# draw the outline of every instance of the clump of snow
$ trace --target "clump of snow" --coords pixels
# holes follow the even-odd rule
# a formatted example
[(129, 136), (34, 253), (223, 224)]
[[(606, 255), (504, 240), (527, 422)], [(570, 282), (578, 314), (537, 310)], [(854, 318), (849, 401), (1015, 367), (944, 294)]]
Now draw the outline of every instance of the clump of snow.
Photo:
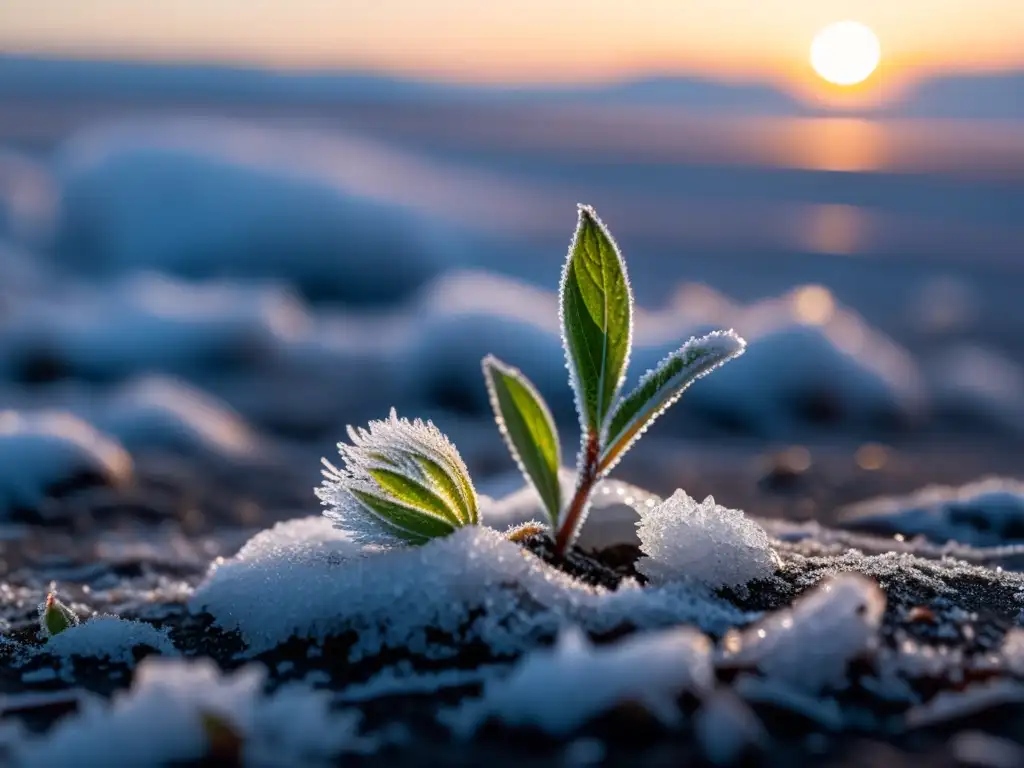
[[(597, 633), (630, 624), (637, 627), (656, 627), (689, 622), (714, 635), (754, 618), (696, 585), (678, 584), (642, 589), (634, 582), (626, 582), (615, 592), (589, 586), (562, 572), (488, 528), (469, 526), (422, 546), (382, 550), (358, 545), (348, 533), (335, 529), (328, 520), (318, 517), (289, 521), (257, 535), (235, 557), (213, 568), (190, 602), (191, 611), (211, 613), (220, 627), (241, 632), (252, 655), (272, 648), (292, 637), (320, 638), (354, 629), (358, 638), (350, 653), (353, 659), (376, 654), (386, 648), (400, 648), (414, 655), (445, 657), (463, 642), (482, 641), (498, 656), (523, 652), (552, 636), (568, 620)], [(451, 636), (447, 644), (436, 638)]]
[(904, 497), (882, 497), (849, 506), (839, 512), (839, 524), (844, 528), (910, 536), (921, 535), (939, 543), (955, 541), (976, 546), (995, 546), (1014, 540), (1024, 540), (1024, 483), (1015, 480), (990, 477), (959, 487), (932, 485)]
[(123, 486), (132, 478), (132, 460), (122, 446), (110, 437), (99, 432), (89, 424), (67, 413), (55, 412), (28, 412), (0, 411), (0, 514), (19, 508), (33, 509), (38, 507), (55, 488), (86, 478), (89, 482)]
[(757, 669), (769, 678), (808, 693), (817, 693), (824, 689), (842, 689), (846, 687), (848, 665), (853, 659), (871, 653), (877, 645), (879, 628), (886, 604), (885, 595), (874, 581), (857, 574), (844, 574), (825, 581), (808, 594), (801, 596), (791, 607), (770, 613), (754, 626), (727, 635), (722, 644), (722, 663), (731, 667)]
[(96, 616), (50, 637), (42, 650), (52, 655), (69, 659), (76, 656), (108, 660), (133, 665), (135, 648), (144, 647), (152, 648), (164, 655), (176, 655), (176, 650), (166, 630), (159, 630), (147, 623), (122, 619), (116, 616)]
[(608, 646), (594, 647), (578, 628), (570, 627), (561, 631), (553, 648), (535, 650), (520, 660), (507, 677), (487, 682), (481, 699), (466, 703), (452, 721), (457, 731), (471, 733), (489, 718), (494, 717), (511, 726), (533, 726), (555, 735), (568, 735), (596, 716), (620, 704), (630, 702), (640, 704), (667, 726), (678, 726), (682, 717), (675, 700), (684, 692), (702, 693), (711, 687), (713, 679), (709, 639), (688, 626), (633, 635)]
[[(120, 271), (147, 268), (193, 277), (215, 276), (285, 279), (312, 294), (362, 302), (400, 298), (438, 272), (461, 243), (454, 230), (412, 204), (438, 186), (414, 160), (365, 140), (342, 135), (268, 129), (224, 120), (161, 120), (117, 123), (90, 128), (72, 137), (57, 158), (65, 192), (59, 231), (62, 253), (84, 267)], [(426, 183), (413, 194), (414, 184)]]
[(707, 761), (713, 765), (720, 766), (732, 765), (740, 759), (747, 750), (763, 746), (767, 741), (768, 737), (764, 727), (757, 715), (734, 693), (728, 688), (722, 687), (717, 689), (706, 698), (694, 717), (695, 734)]
[(753, 580), (770, 577), (775, 571), (775, 557), (765, 530), (742, 512), (717, 505), (711, 495), (699, 504), (682, 490), (678, 490), (668, 500), (651, 507), (644, 504), (638, 507), (639, 519), (637, 528), (641, 551), (646, 555), (636, 563), (637, 570), (649, 578), (652, 583), (662, 583), (673, 580), (690, 579), (712, 587), (741, 586)]
[(78, 714), (62, 720), (47, 734), (16, 745), (14, 763), (22, 768), (68, 764), (69, 757), (80, 765), (160, 765), (199, 760), (208, 755), (212, 738), (210, 732), (211, 719), (239, 739), (240, 756), (220, 755), (221, 760), (239, 759), (246, 765), (260, 766), (329, 764), (342, 753), (372, 751), (372, 743), (357, 734), (358, 716), (349, 712), (331, 713), (329, 694), (289, 685), (269, 696), (262, 693), (266, 670), (253, 665), (226, 676), (210, 661), (185, 662), (180, 660), (146, 659), (140, 664), (129, 691), (115, 696), (112, 702), (84, 700)]
[(949, 742), (949, 750), (958, 764), (980, 768), (1016, 768), (1024, 763), (1024, 748), (1010, 739), (998, 737), (981, 731), (965, 731), (955, 735)]
[(232, 458), (248, 457), (257, 450), (258, 439), (246, 422), (224, 404), (203, 392), (177, 380), (156, 376), (149, 376), (129, 383), (118, 390), (95, 417), (98, 424), (105, 432), (115, 436), (129, 449), (158, 447), (202, 452)]

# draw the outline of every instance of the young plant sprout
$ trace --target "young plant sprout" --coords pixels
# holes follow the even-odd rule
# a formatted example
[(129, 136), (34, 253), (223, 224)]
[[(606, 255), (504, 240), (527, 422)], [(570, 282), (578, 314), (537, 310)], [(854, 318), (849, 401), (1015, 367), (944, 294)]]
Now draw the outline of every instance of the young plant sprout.
[(631, 351), (633, 298), (623, 257), (609, 232), (591, 207), (580, 205), (576, 229), (563, 271), (560, 289), (560, 315), (564, 348), (583, 438), (577, 460), (577, 485), (571, 500), (564, 507), (558, 478), (560, 462), (559, 439), (552, 415), (537, 390), (521, 372), (488, 355), (483, 361), (484, 373), (499, 428), (517, 465), (539, 494), (556, 535), (556, 553), (563, 553), (575, 538), (587, 514), (594, 485), (618, 463), (626, 452), (657, 418), (678, 399), (690, 384), (744, 351), (745, 342), (731, 330), (691, 339), (646, 374), (629, 394), (621, 395)]
[[(560, 313), (564, 348), (582, 433), (577, 463), (577, 487), (571, 499), (564, 505), (558, 475), (561, 459), (559, 436), (549, 409), (534, 385), (518, 370), (489, 355), (481, 363), (499, 429), (517, 465), (538, 493), (555, 535), (556, 552), (561, 555), (571, 545), (587, 514), (593, 489), (653, 422), (696, 380), (743, 352), (746, 343), (731, 330), (692, 339), (641, 378), (634, 391), (621, 395), (631, 351), (633, 299), (623, 258), (611, 236), (592, 208), (581, 205), (576, 229), (563, 270), (560, 291)], [(371, 422), (368, 429), (347, 429), (352, 444), (338, 444), (344, 467), (337, 468), (325, 459), (324, 481), (316, 493), (328, 509), (325, 514), (362, 542), (397, 540), (418, 544), (479, 522), (478, 500), (466, 467), (454, 445), (430, 422), (400, 420), (393, 408), (389, 420)], [(508, 533), (518, 540), (540, 529), (534, 522)]]
[(40, 627), (45, 637), (51, 637), (60, 633), (69, 628), (79, 624), (79, 618), (73, 611), (58, 600), (52, 591), (47, 596), (45, 603), (40, 606)]
[(476, 493), (465, 464), (454, 445), (429, 421), (400, 419), (393, 408), (388, 420), (371, 421), (368, 429), (347, 428), (351, 445), (341, 443), (337, 446), (345, 465), (339, 469), (323, 459), (325, 482), (315, 492), (330, 509), (324, 513), (340, 527), (352, 533), (357, 540), (379, 543), (390, 539), (419, 544), (453, 532), (456, 528), (478, 523), (478, 503)]

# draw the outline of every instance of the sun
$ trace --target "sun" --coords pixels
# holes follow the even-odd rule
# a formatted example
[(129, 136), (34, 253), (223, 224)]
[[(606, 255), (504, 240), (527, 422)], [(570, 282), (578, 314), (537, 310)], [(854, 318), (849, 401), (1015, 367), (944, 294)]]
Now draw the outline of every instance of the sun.
[(881, 56), (881, 46), (878, 38), (872, 30), (864, 24), (853, 21), (842, 21), (828, 26), (817, 33), (811, 45), (810, 62), (815, 71), (825, 80), (835, 85), (851, 86), (866, 80), (878, 66)]

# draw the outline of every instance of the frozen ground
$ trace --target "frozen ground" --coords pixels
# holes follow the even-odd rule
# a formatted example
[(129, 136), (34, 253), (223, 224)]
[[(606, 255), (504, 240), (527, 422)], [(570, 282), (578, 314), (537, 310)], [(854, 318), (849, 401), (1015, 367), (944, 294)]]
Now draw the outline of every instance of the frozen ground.
[[(1024, 182), (969, 159), (984, 142), (929, 139), (964, 152), (938, 164), (887, 127), (873, 167), (838, 168), (784, 131), (741, 162), (724, 160), (750, 133), (682, 125), (708, 154), (702, 161), (657, 112), (538, 108), (518, 115), (461, 107), (251, 115), (189, 108), (74, 129), (73, 105), (53, 109), (0, 155), (0, 750), (17, 765), (105, 764), (111, 751), (144, 764), (209, 758), (243, 764), (523, 764), (767, 763), (1012, 764), (1021, 754), (1024, 519), (1020, 450), (1024, 437), (1024, 315), (1018, 302)], [(574, 426), (553, 295), (577, 198), (596, 204), (626, 250), (640, 303), (635, 336), (638, 373), (695, 332), (733, 326), (751, 342), (746, 355), (688, 392), (616, 471), (633, 485), (607, 483), (568, 565), (553, 567), (543, 538), (512, 545), (499, 532), (538, 515), (491, 421), (478, 361), (488, 351), (523, 369), (549, 399), (557, 420)], [(312, 490), (345, 425), (382, 417), (389, 407), (435, 419), (460, 448), (485, 499), (487, 530), (468, 530), (419, 550), (365, 551), (319, 516)], [(37, 635), (37, 607), (53, 587), (83, 623), (47, 641)], [(136, 738), (158, 713), (164, 728), (151, 741)], [(994, 153), (1017, 145), (982, 131)]]

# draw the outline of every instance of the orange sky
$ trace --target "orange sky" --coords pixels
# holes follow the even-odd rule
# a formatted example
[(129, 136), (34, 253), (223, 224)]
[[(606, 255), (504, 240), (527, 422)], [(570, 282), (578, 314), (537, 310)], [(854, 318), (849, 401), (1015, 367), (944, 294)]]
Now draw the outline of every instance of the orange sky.
[(782, 79), (795, 83), (808, 76), (807, 51), (814, 32), (827, 23), (852, 17), (873, 27), (883, 43), (883, 76), (902, 81), (920, 71), (1024, 67), (1024, 0), (0, 0), (0, 47), (3, 51), (148, 58), (222, 60), (278, 66), (346, 66), (467, 80), (538, 81), (597, 79), (655, 71)]

